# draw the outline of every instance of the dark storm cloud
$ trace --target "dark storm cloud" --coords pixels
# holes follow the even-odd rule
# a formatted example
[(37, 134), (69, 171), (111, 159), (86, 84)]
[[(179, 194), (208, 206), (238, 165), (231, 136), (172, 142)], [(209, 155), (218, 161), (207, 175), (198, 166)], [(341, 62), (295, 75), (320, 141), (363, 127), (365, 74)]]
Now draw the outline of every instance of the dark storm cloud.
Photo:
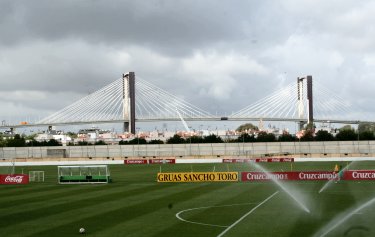
[[(374, 84), (372, 69), (375, 64), (375, 32), (373, 24), (375, 4), (370, 1), (318, 1), (314, 0), (298, 1), (294, 0), (276, 1), (269, 0), (261, 1), (170, 0), (166, 1), (78, 1), (74, 0), (54, 1), (45, 0), (29, 1), (12, 1), (0, 1), (0, 80), (1, 106), (11, 113), (13, 104), (17, 104), (31, 113), (53, 112), (110, 83), (120, 77), (123, 72), (135, 71), (136, 75), (211, 112), (230, 113), (245, 107), (269, 93), (295, 81), (296, 77), (310, 74), (321, 83), (344, 98), (357, 102), (374, 113), (371, 107)], [(19, 96), (22, 91), (28, 98)]]
[(243, 23), (247, 18), (240, 12), (251, 12), (252, 8), (243, 7), (230, 1), (225, 1), (218, 5), (216, 1), (93, 1), (46, 1), (12, 1), (7, 4), (10, 13), (3, 16), (2, 30), (9, 33), (0, 39), (4, 43), (20, 43), (36, 39), (41, 39), (47, 41), (58, 41), (65, 38), (80, 39), (87, 42), (114, 45), (132, 44), (143, 45), (174, 54), (188, 51), (193, 47), (200, 47), (218, 41), (224, 41), (237, 39), (245, 37), (242, 31)]

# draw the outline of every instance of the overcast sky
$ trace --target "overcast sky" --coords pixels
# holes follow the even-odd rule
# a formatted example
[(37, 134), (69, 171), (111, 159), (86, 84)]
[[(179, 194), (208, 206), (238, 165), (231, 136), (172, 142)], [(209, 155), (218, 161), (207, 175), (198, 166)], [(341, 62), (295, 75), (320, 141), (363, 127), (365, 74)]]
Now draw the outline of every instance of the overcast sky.
[(17, 118), (29, 119), (41, 118), (55, 112), (121, 77), (123, 72), (134, 71), (136, 75), (166, 90), (211, 113), (228, 114), (239, 110), (270, 93), (295, 81), (298, 76), (312, 75), (315, 80), (344, 99), (362, 108), (371, 115), (375, 115), (375, 98), (373, 92), (375, 88), (375, 1), (357, 0), (285, 0), (281, 1), (263, 0), (215, 0), (160, 0), (128, 1), (70, 0), (58, 1), (42, 0), (26, 1), (2, 0), (0, 6), (0, 120), (10, 120)]

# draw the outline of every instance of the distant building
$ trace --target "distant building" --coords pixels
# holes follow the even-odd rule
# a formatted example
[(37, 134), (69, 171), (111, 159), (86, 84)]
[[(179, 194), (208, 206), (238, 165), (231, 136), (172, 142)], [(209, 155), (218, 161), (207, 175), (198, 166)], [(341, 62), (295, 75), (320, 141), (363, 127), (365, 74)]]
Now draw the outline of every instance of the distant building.
[(37, 135), (35, 138), (35, 140), (39, 142), (46, 141), (53, 139), (57, 141), (63, 145), (63, 146), (69, 144), (72, 140), (72, 138), (61, 131), (52, 130), (48, 130), (47, 132), (37, 134)]

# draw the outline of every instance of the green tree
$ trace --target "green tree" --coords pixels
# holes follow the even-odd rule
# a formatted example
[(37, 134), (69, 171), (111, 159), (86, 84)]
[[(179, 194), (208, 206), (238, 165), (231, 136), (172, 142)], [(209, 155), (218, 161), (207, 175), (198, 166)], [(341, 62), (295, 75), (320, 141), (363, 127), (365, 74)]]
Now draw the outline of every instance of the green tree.
[(0, 147), (6, 147), (7, 145), (6, 139), (4, 139), (4, 138), (1, 134), (0, 136)]
[(8, 140), (7, 142), (7, 146), (10, 147), (22, 147), (26, 146), (26, 144), (25, 139), (18, 134), (17, 133), (14, 137), (14, 138)]
[(300, 141), (314, 141), (314, 134), (312, 129), (309, 129), (305, 130), (305, 131), (303, 135), (300, 139)]
[(78, 141), (78, 145), (81, 146), (83, 146), (92, 145), (92, 144), (86, 141)]
[(265, 132), (261, 131), (263, 132), (259, 132), (256, 139), (257, 142), (272, 142), (276, 141), (276, 138), (274, 134), (273, 133), (269, 133)]
[(247, 133), (242, 133), (236, 140), (236, 142), (256, 142), (256, 139), (254, 135), (251, 135)]
[(136, 145), (141, 144), (147, 144), (147, 141), (143, 138), (135, 138), (131, 140), (127, 143), (130, 144)]
[(315, 140), (318, 141), (332, 141), (334, 140), (334, 136), (332, 134), (325, 130), (320, 130), (316, 133)]
[(336, 139), (340, 141), (350, 141), (357, 140), (358, 138), (358, 134), (353, 130), (355, 129), (349, 129), (351, 130), (345, 129), (341, 130), (341, 128), (338, 134), (336, 134)]
[(223, 141), (220, 136), (214, 135), (216, 134), (213, 134), (206, 136), (203, 138), (203, 142), (206, 143), (222, 143)]
[(151, 140), (147, 143), (150, 144), (164, 144), (164, 142), (162, 140), (158, 139), (156, 140)]
[(185, 143), (185, 139), (184, 139), (180, 136), (176, 134), (174, 136), (168, 139), (167, 140), (167, 144), (180, 144)]
[(203, 143), (204, 140), (203, 137), (199, 136), (191, 136), (191, 137), (186, 139), (186, 143)]
[(67, 132), (66, 135), (73, 139), (77, 138), (78, 137), (77, 133), (71, 132)]
[(35, 140), (35, 139), (38, 135), (39, 134), (35, 133), (33, 134), (32, 134), (25, 136), (25, 139), (28, 140)]
[(29, 140), (26, 145), (29, 146), (34, 147), (32, 146), (36, 147), (41, 146), (41, 143), (35, 140)]
[(349, 130), (353, 130), (351, 126), (352, 125), (346, 125), (342, 127), (338, 130), (340, 131)]
[(375, 123), (367, 122), (360, 122), (358, 126), (358, 131), (359, 133), (366, 132), (373, 132), (374, 134), (375, 130)]
[(375, 140), (374, 132), (370, 131), (362, 131), (364, 132), (360, 132), (359, 135), (359, 140)]
[(236, 131), (240, 132), (248, 130), (253, 130), (257, 131), (259, 130), (258, 127), (250, 123), (245, 123), (247, 124), (243, 124), (239, 126), (236, 130)]
[(122, 141), (119, 141), (119, 145), (129, 145), (129, 141), (124, 140), (120, 140)]
[(281, 142), (289, 142), (296, 141), (296, 137), (286, 132), (283, 133), (283, 134), (278, 137), (278, 141)]
[(61, 146), (60, 142), (54, 139), (50, 139), (47, 143), (46, 141), (46, 146)]
[(100, 141), (97, 141), (93, 144), (96, 145), (108, 145), (102, 140), (98, 140)]

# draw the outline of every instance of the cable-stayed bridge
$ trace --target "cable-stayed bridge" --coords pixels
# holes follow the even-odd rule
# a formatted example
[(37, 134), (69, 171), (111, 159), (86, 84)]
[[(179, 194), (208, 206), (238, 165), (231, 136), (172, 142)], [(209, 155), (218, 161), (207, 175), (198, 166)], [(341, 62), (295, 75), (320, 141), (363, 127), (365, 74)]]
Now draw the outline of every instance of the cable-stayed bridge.
[(3, 124), (0, 128), (11, 128), (33, 126), (48, 126), (105, 123), (124, 123), (124, 130), (135, 133), (135, 122), (152, 121), (182, 121), (187, 128), (186, 121), (217, 121), (221, 120), (240, 121), (288, 121), (303, 124), (309, 122), (323, 122), (357, 124), (361, 121), (346, 116), (353, 110), (352, 106), (323, 86), (314, 82), (314, 88), (312, 84), (312, 76), (299, 78), (294, 82), (228, 116), (215, 116), (168, 92), (140, 78), (135, 79), (135, 72), (130, 72), (106, 86), (45, 118), (33, 124)]

